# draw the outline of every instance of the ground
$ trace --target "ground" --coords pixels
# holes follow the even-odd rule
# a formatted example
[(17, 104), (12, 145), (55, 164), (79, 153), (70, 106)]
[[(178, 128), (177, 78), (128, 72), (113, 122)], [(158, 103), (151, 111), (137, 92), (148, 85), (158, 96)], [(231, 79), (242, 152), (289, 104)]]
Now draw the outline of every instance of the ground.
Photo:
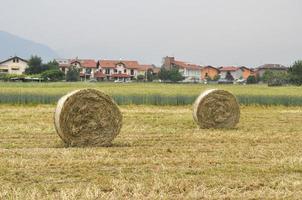
[(53, 124), (54, 105), (38, 106), (20, 106), (0, 105), (0, 199), (203, 199), (299, 199), (302, 195), (302, 140), (300, 136), (302, 132), (302, 107), (286, 107), (278, 106), (270, 107), (250, 106), (241, 108), (241, 120), (236, 129), (222, 130), (199, 130), (193, 122), (191, 106), (172, 107), (168, 106), (121, 106), (124, 117), (124, 124), (120, 134), (113, 143), (113, 147), (103, 148), (65, 148), (55, 131)]

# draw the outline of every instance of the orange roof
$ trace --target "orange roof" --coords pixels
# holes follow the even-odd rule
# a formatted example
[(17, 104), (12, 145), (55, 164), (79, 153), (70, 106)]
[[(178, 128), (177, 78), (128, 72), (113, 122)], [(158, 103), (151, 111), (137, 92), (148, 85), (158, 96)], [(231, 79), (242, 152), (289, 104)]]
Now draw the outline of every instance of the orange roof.
[(126, 74), (112, 74), (111, 77), (118, 78), (127, 78), (132, 77), (130, 75)]
[(140, 66), (138, 62), (136, 61), (117, 60), (100, 60), (98, 61), (101, 68), (116, 68), (116, 65), (120, 63), (124, 64), (126, 68), (131, 69), (138, 69)]
[(88, 68), (96, 68), (96, 61), (92, 59), (74, 59), (73, 61), (72, 59), (70, 63), (72, 64), (77, 62), (80, 63), (81, 67)]
[(95, 77), (98, 78), (104, 78), (106, 76), (100, 71), (99, 71), (95, 73)]
[(139, 65), (139, 66), (138, 70), (141, 71), (146, 71), (150, 69), (153, 69), (155, 67), (152, 65), (147, 65), (143, 64), (145, 65)]
[(176, 60), (171, 63), (174, 64), (178, 66), (180, 66), (178, 67), (185, 69), (183, 68), (194, 70), (200, 70), (201, 68), (201, 66), (194, 64), (187, 63), (182, 61), (176, 61)]
[(222, 71), (236, 71), (241, 68), (237, 67), (231, 66), (226, 66), (224, 67), (220, 67), (219, 70)]

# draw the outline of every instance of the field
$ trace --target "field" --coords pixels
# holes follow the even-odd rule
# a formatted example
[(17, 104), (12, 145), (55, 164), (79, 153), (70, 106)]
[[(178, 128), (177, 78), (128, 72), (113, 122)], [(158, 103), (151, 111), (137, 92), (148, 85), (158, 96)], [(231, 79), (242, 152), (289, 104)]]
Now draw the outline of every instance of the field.
[(119, 105), (129, 105), (133, 104), (138, 105), (191, 105), (199, 94), (206, 89), (216, 88), (225, 89), (235, 94), (239, 101), (243, 105), (274, 105), (297, 106), (302, 106), (302, 94), (301, 87), (288, 86), (280, 87), (269, 87), (265, 85), (217, 85), (189, 84), (171, 84), (149, 83), (132, 83), (128, 84), (100, 83), (0, 83), (0, 103), (13, 104), (55, 104), (59, 98), (68, 92), (76, 89), (85, 88), (96, 88), (101, 90), (112, 96)]
[[(233, 85), (223, 86), (219, 85), (138, 83), (124, 84), (98, 83), (0, 83), (0, 199), (299, 199), (302, 195), (302, 140), (300, 136), (302, 131), (302, 88), (290, 86), (270, 88), (264, 85)], [(111, 95), (119, 104), (124, 117), (123, 129), (110, 148), (66, 148), (56, 133), (53, 124), (53, 115), (57, 99), (68, 92), (80, 88), (97, 88)], [(197, 128), (193, 121), (191, 104), (199, 93), (210, 88), (219, 88), (228, 90), (235, 94), (241, 103), (241, 121), (235, 129), (202, 130)]]
[(106, 148), (65, 148), (55, 132), (53, 125), (53, 117), (54, 105), (19, 106), (15, 105), (0, 105), (0, 199), (261, 199), (299, 199), (302, 195), (302, 139), (301, 135), (302, 107), (295, 107), (273, 106), (269, 107), (255, 106), (242, 106), (242, 115), (238, 128), (227, 130), (201, 130), (196, 127), (192, 119), (191, 106), (120, 106), (124, 117), (124, 125), (121, 133), (114, 142), (112, 147)]

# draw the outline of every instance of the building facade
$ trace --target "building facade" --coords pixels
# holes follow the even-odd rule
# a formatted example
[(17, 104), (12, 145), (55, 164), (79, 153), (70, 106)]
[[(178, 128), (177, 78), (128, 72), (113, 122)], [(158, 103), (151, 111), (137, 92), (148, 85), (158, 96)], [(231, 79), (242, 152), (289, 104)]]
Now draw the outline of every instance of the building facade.
[(163, 58), (163, 63), (162, 67), (168, 70), (172, 69), (173, 68), (178, 68), (183, 77), (187, 80), (199, 81), (201, 77), (201, 66), (199, 65), (189, 63), (182, 61), (175, 60), (175, 59), (176, 58), (167, 56)]
[(206, 67), (202, 67), (201, 72), (201, 80), (206, 80), (210, 78), (212, 80), (219, 75), (220, 72), (219, 69), (216, 68), (212, 66), (204, 66)]
[(20, 75), (25, 73), (26, 68), (28, 68), (28, 61), (24, 59), (17, 56), (15, 56), (1, 62), (0, 63), (0, 74), (15, 74)]

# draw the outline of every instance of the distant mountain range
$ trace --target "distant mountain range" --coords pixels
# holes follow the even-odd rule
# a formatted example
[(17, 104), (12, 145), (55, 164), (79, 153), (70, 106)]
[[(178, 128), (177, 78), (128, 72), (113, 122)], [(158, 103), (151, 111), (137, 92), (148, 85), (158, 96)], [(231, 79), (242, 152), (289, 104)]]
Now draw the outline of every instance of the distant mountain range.
[(44, 62), (45, 61), (48, 61), (58, 57), (58, 55), (56, 52), (46, 45), (37, 43), (33, 41), (28, 40), (12, 34), (8, 33), (4, 31), (0, 31), (0, 60), (6, 59), (12, 56), (17, 56), (21, 57), (25, 59), (29, 59), (31, 55), (36, 55), (42, 58)]

